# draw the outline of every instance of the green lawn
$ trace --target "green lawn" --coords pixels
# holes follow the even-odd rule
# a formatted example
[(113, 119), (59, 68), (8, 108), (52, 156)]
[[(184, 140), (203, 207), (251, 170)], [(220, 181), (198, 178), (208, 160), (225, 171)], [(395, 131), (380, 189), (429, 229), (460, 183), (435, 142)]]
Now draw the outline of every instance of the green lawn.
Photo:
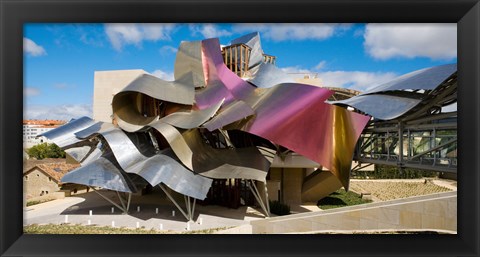
[(361, 196), (357, 194), (352, 192), (351, 191), (347, 192), (343, 189), (339, 189), (339, 190), (320, 200), (319, 200), (317, 204), (319, 208), (324, 209), (330, 209), (342, 207), (355, 205), (367, 203), (371, 202), (371, 200), (364, 200), (359, 197)]

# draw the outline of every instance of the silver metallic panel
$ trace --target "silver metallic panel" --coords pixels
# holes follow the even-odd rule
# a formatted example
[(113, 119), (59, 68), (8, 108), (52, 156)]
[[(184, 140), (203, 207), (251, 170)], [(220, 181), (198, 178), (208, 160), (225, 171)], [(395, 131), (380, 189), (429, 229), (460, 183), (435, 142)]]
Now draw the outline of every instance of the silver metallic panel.
[(248, 117), (254, 115), (255, 113), (251, 107), (242, 101), (237, 101), (221, 108), (218, 114), (209, 121), (203, 124), (203, 127), (207, 128), (210, 132), (220, 128), (237, 121)]
[(96, 123), (91, 119), (87, 117), (81, 117), (81, 118), (73, 120), (66, 124), (62, 126), (44, 133), (38, 136), (44, 136), (61, 148), (83, 141), (75, 137), (74, 133), (82, 130)]
[(252, 179), (260, 181), (265, 181), (268, 170), (270, 166), (270, 162), (260, 153), (256, 147), (229, 149), (215, 149), (205, 143), (201, 137), (198, 130), (191, 130), (181, 133), (193, 153), (192, 159), (193, 171), (204, 176), (215, 178), (235, 178)]
[(96, 123), (82, 130), (75, 133), (74, 133), (77, 138), (81, 139), (85, 139), (96, 133), (99, 133), (107, 131), (115, 128), (113, 124), (104, 122), (96, 122)]
[(194, 87), (205, 87), (205, 78), (203, 72), (202, 58), (201, 45), (201, 41), (196, 41), (192, 42), (182, 41), (179, 47), (176, 55), (176, 59), (174, 67), (174, 74), (175, 80), (185, 84), (191, 85)]
[(378, 94), (373, 94), (371, 95), (361, 95), (350, 98), (345, 100), (339, 101), (330, 102), (328, 103), (339, 105), (345, 105), (353, 107), (374, 117), (375, 118), (385, 120), (395, 119), (395, 118), (399, 117), (414, 107), (421, 102), (421, 100), (409, 98)]
[(244, 44), (250, 47), (251, 51), (249, 61), (249, 68), (255, 67), (256, 66), (263, 62), (263, 51), (261, 46), (260, 37), (258, 32), (255, 32), (248, 34), (238, 38), (231, 41), (231, 45), (240, 44)]
[(96, 187), (100, 187), (106, 189), (123, 192), (131, 192), (136, 191), (129, 188), (127, 180), (128, 178), (122, 174), (122, 173), (111, 161), (104, 157), (100, 157), (100, 158), (84, 166), (82, 166), (64, 175), (61, 180), (62, 183), (72, 183)]
[(174, 81), (166, 81), (149, 74), (142, 74), (129, 84), (122, 91), (115, 95), (112, 101), (112, 107), (114, 115), (123, 121), (129, 124), (144, 126), (159, 119), (157, 116), (150, 117), (146, 117), (140, 112), (141, 108), (141, 104), (142, 94), (160, 100), (173, 103), (188, 105), (192, 105), (194, 100), (194, 89), (191, 85)]
[(133, 173), (140, 176), (154, 186), (162, 182), (177, 192), (199, 199), (205, 199), (212, 182), (210, 179), (200, 177), (187, 170), (180, 164), (171, 158), (167, 156), (159, 154), (155, 155), (146, 135), (147, 134), (125, 134), (121, 129), (114, 129), (99, 134), (104, 137), (113, 153), (120, 166), (128, 173)]
[(192, 173), (176, 161), (165, 155), (158, 154), (141, 162), (139, 162), (129, 168), (128, 172), (137, 174), (145, 179), (153, 186), (163, 183), (175, 191), (180, 193), (197, 199), (204, 200), (211, 186), (212, 180)]
[[(99, 133), (104, 137), (113, 153), (120, 166), (126, 171), (128, 172), (128, 168), (138, 162), (145, 160), (148, 157), (139, 152), (140, 142), (137, 142), (137, 146), (132, 142), (131, 138), (126, 135), (122, 130), (118, 129), (114, 129), (110, 131)], [(139, 146), (139, 148), (136, 147)]]
[(125, 121), (116, 115), (115, 115), (117, 123), (118, 126), (125, 131), (130, 132), (135, 132), (140, 131), (146, 127), (158, 121), (158, 117), (153, 117), (155, 118), (148, 121), (146, 121), (145, 125), (138, 125), (129, 123)]
[(188, 168), (193, 171), (193, 163), (192, 165), (193, 152), (192, 151), (180, 132), (174, 127), (172, 125), (164, 123), (159, 121), (151, 125), (151, 127), (157, 130), (161, 134), (162, 134), (179, 160)]
[(188, 105), (192, 105), (194, 97), (194, 88), (189, 85), (178, 83), (174, 81), (166, 81), (152, 75), (148, 74), (142, 74), (133, 81), (122, 90), (119, 95), (124, 93), (131, 92), (137, 92), (145, 94), (153, 98), (165, 101), (170, 102)]
[(170, 124), (178, 128), (189, 129), (198, 127), (207, 121), (212, 117), (213, 117), (218, 110), (220, 108), (224, 101), (222, 100), (216, 104), (202, 110), (193, 110), (190, 112), (176, 112), (164, 117), (160, 119), (161, 122)]
[(456, 63), (454, 64), (450, 64), (437, 66), (429, 68), (419, 70), (403, 75), (394, 79), (393, 80), (378, 86), (364, 93), (365, 94), (369, 94), (379, 92), (391, 91), (398, 90), (433, 90), (457, 71), (457, 67)]
[(247, 148), (225, 149), (215, 149), (205, 143), (201, 137), (198, 130), (194, 129), (181, 132), (169, 124), (159, 122), (151, 126), (163, 135), (170, 145), (173, 151), (185, 166), (197, 173), (210, 178), (236, 178), (253, 179), (261, 181), (265, 181), (266, 175), (271, 163), (260, 153), (256, 147)]
[(296, 81), (292, 77), (278, 68), (274, 65), (269, 63), (263, 63), (249, 71), (253, 74), (251, 74), (251, 78), (247, 79), (247, 81), (260, 88), (269, 88), (282, 83), (293, 83)]
[(102, 152), (97, 146), (88, 156), (88, 157), (83, 160), (80, 164), (83, 166), (84, 166), (98, 159), (102, 156)]
[(78, 162), (80, 162), (90, 153), (91, 147), (89, 146), (81, 146), (83, 147), (78, 147), (66, 149), (65, 151), (67, 154)]

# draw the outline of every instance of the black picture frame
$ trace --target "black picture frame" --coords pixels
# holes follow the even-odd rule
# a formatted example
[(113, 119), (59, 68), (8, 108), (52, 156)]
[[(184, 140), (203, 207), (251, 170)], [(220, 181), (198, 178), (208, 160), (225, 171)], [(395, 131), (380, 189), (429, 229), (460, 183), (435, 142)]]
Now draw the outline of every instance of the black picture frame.
[[(229, 256), (414, 256), (479, 256), (479, 191), (480, 155), (479, 151), (480, 95), (480, 5), (478, 0), (430, 0), (426, 1), (400, 0), (381, 1), (375, 0), (270, 1), (184, 0), (146, 1), (40, 0), (0, 0), (1, 33), (0, 142), (0, 191), (0, 256)], [(57, 22), (61, 23), (106, 22), (266, 22), (408, 22), (418, 23), (429, 22), (440, 23), (445, 22), (458, 24), (458, 72), (459, 76), (458, 99), (459, 122), (458, 127), (458, 186), (458, 235), (452, 235), (153, 235), (23, 235), (22, 178), (22, 136), (21, 121), (23, 117), (23, 24), (30, 22)]]

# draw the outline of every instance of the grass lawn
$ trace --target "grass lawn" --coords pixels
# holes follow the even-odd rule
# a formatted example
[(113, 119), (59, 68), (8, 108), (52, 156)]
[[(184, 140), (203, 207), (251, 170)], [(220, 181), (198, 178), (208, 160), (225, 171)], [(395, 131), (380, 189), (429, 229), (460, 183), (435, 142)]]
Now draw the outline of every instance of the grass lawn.
[(90, 226), (74, 224), (49, 224), (43, 225), (31, 224), (33, 225), (24, 226), (23, 229), (25, 234), (211, 234), (217, 231), (223, 230), (228, 228), (216, 228), (200, 230), (195, 230), (182, 232), (168, 231), (162, 231), (151, 229), (150, 230), (142, 228), (134, 229), (122, 227), (118, 228), (114, 228), (107, 226), (96, 226), (92, 225)]
[(339, 189), (328, 196), (320, 200), (319, 200), (317, 204), (319, 208), (324, 210), (326, 209), (330, 209), (342, 207), (368, 203), (373, 202), (370, 200), (365, 200), (360, 198), (360, 195), (352, 192), (351, 191), (347, 192), (343, 189)]

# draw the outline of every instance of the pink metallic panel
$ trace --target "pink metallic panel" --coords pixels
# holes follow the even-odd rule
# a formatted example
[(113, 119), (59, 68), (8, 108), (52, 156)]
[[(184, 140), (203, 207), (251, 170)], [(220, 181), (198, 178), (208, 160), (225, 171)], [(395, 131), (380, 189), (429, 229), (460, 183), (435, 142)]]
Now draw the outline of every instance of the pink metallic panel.
[[(267, 89), (257, 88), (244, 81), (226, 67), (222, 59), (219, 43), (217, 39), (202, 40), (202, 47), (204, 62), (204, 70), (208, 70), (207, 81), (221, 81), (216, 83), (218, 96), (222, 95), (230, 101), (241, 100), (250, 105), (255, 112), (255, 116), (247, 121), (238, 123), (236, 128), (259, 136), (290, 149), (311, 159), (323, 165), (339, 178), (345, 188), (348, 189), (349, 175), (354, 148), (360, 134), (371, 117), (351, 112), (343, 108), (324, 103), (333, 92), (329, 90), (308, 85), (290, 83), (277, 85)], [(221, 88), (222, 83), (225, 88)]]

